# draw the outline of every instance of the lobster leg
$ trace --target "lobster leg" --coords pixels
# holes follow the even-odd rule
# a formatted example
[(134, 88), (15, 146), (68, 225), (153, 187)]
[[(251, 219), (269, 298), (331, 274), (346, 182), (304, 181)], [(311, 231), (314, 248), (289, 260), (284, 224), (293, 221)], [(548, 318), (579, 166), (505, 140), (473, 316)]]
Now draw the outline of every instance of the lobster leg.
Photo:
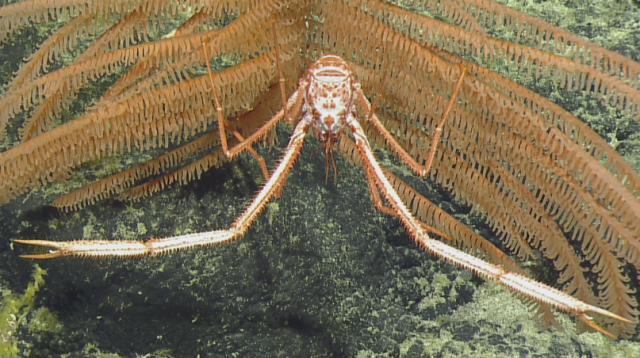
[(373, 107), (369, 102), (363, 92), (359, 83), (355, 85), (355, 92), (362, 108), (368, 111), (367, 120), (370, 120), (386, 141), (398, 154), (413, 171), (420, 177), (425, 177), (430, 171), (438, 144), (442, 134), (443, 127), (455, 102), (457, 101), (458, 94), (463, 84), (466, 73), (466, 69), (461, 65), (459, 65), (460, 73), (455, 87), (439, 121), (434, 131), (432, 138), (431, 146), (424, 167), (423, 167), (408, 153), (404, 149), (395, 139), (393, 135), (388, 131), (373, 111)]
[(130, 240), (82, 240), (61, 242), (42, 240), (31, 240), (15, 239), (14, 242), (24, 244), (50, 247), (56, 249), (44, 254), (22, 255), (23, 258), (40, 259), (47, 259), (65, 256), (74, 256), (92, 258), (129, 258), (158, 255), (196, 247), (201, 247), (231, 241), (244, 235), (255, 219), (261, 212), (269, 201), (280, 192), (292, 167), (300, 152), (308, 125), (305, 121), (301, 121), (296, 127), (291, 137), (290, 141), (280, 162), (269, 179), (258, 193), (251, 203), (236, 220), (229, 229), (204, 232), (144, 241)]
[(431, 253), (467, 270), (471, 271), (481, 276), (498, 282), (513, 291), (542, 304), (546, 304), (560, 310), (571, 314), (585, 321), (588, 325), (611, 338), (616, 338), (599, 326), (586, 313), (595, 313), (624, 322), (630, 323), (630, 321), (606, 310), (585, 303), (561, 291), (516, 273), (506, 271), (500, 266), (489, 263), (429, 237), (419, 221), (410, 212), (385, 176), (373, 153), (362, 128), (357, 121), (353, 121), (349, 124), (353, 132), (357, 147), (363, 160), (366, 174), (372, 188), (378, 188), (393, 211), (419, 246)]

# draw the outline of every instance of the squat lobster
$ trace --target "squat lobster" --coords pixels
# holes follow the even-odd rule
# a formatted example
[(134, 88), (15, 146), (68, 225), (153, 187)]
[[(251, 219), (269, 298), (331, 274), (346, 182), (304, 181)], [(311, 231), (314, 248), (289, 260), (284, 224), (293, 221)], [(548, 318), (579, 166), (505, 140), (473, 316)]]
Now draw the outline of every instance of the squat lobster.
[[(459, 266), (485, 277), (492, 279), (525, 296), (543, 304), (547, 304), (576, 316), (595, 329), (613, 338), (611, 334), (592, 321), (587, 312), (596, 313), (625, 322), (631, 322), (613, 313), (585, 303), (563, 292), (518, 274), (506, 271), (500, 266), (491, 264), (429, 237), (428, 231), (440, 233), (416, 219), (402, 201), (384, 174), (374, 155), (358, 119), (357, 106), (368, 112), (364, 120), (370, 120), (405, 162), (420, 176), (426, 175), (429, 171), (442, 126), (464, 80), (464, 72), (462, 68), (453, 94), (437, 128), (426, 165), (422, 167), (399, 145), (373, 112), (372, 106), (366, 98), (352, 68), (346, 61), (336, 55), (324, 55), (308, 68), (297, 89), (287, 101), (284, 96), (283, 78), (279, 75), (283, 97), (283, 109), (252, 135), (245, 139), (226, 122), (217, 96), (213, 90), (225, 154), (231, 157), (246, 149), (259, 159), (268, 180), (250, 204), (228, 229), (182, 235), (145, 241), (110, 241), (106, 240), (57, 242), (41, 240), (13, 240), (18, 243), (51, 247), (57, 250), (44, 254), (22, 255), (26, 258), (46, 259), (64, 256), (73, 256), (99, 258), (115, 257), (126, 258), (161, 254), (179, 250), (231, 241), (244, 235), (268, 202), (281, 192), (288, 174), (300, 152), (308, 129), (312, 127), (324, 145), (328, 161), (330, 156), (333, 163), (333, 146), (340, 138), (346, 128), (350, 129), (363, 162), (375, 206), (382, 211), (398, 217), (410, 235), (422, 248)], [(283, 118), (292, 123), (299, 118), (284, 154), (276, 169), (269, 175), (261, 157), (250, 146)], [(242, 143), (229, 150), (225, 140), (225, 129), (231, 130)], [(388, 205), (384, 205), (380, 193)]]

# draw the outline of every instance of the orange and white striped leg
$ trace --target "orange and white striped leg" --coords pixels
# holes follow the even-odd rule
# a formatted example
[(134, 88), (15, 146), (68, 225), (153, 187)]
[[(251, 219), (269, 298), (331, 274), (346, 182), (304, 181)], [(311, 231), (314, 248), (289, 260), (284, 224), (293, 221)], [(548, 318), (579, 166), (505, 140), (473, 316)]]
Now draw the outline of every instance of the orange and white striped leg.
[(15, 239), (14, 242), (23, 244), (50, 247), (56, 249), (44, 254), (21, 255), (25, 258), (38, 259), (47, 259), (65, 256), (72, 256), (92, 258), (132, 258), (157, 255), (190, 248), (207, 246), (230, 241), (244, 235), (265, 206), (282, 188), (291, 169), (301, 150), (308, 124), (302, 122), (297, 125), (281, 160), (269, 179), (258, 193), (251, 203), (228, 229), (182, 235), (158, 239), (151, 239), (146, 241), (126, 240), (84, 240), (60, 242), (43, 240), (33, 240)]
[(366, 174), (371, 186), (378, 188), (388, 204), (394, 212), (394, 216), (398, 217), (408, 232), (414, 239), (418, 245), (427, 251), (456, 265), (479, 275), (496, 281), (515, 292), (542, 304), (546, 304), (560, 310), (576, 316), (584, 321), (593, 328), (615, 339), (615, 337), (595, 323), (586, 313), (595, 313), (624, 322), (631, 323), (629, 320), (603, 309), (585, 303), (561, 291), (516, 273), (506, 271), (500, 266), (492, 264), (461, 251), (442, 242), (430, 238), (422, 226), (420, 221), (415, 219), (385, 176), (373, 153), (366, 137), (359, 123), (355, 121), (350, 124), (356, 141), (356, 145), (363, 159)]

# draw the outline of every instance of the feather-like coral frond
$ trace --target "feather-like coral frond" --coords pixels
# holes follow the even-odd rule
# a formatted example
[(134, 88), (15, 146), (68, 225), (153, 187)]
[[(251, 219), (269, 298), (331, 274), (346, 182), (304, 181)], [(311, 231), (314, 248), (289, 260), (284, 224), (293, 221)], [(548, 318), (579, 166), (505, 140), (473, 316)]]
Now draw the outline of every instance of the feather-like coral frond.
[[(220, 150), (210, 83), (204, 67), (208, 60), (217, 65), (212, 84), (221, 98), (223, 114), (243, 136), (249, 136), (281, 107), (274, 41), (278, 41), (288, 93), (295, 86), (305, 66), (324, 53), (334, 53), (346, 59), (355, 69), (366, 94), (376, 98), (376, 112), (388, 131), (413, 160), (423, 165), (432, 149), (432, 135), (452, 95), (462, 67), (467, 71), (446, 122), (429, 179), (453, 195), (489, 225), (505, 248), (522, 260), (532, 259), (539, 250), (559, 271), (558, 285), (581, 300), (602, 307), (633, 322), (612, 322), (609, 331), (629, 338), (638, 323), (637, 294), (630, 285), (630, 271), (635, 275), (640, 264), (640, 176), (607, 142), (574, 114), (521, 83), (544, 80), (561, 93), (585, 92), (623, 117), (640, 118), (640, 66), (637, 62), (537, 18), (486, 0), (437, 1), (427, 0), (403, 1), (400, 5), (378, 0), (267, 0), (235, 1), (27, 0), (0, 8), (0, 43), (5, 43), (18, 29), (30, 23), (55, 20), (66, 21), (22, 66), (0, 100), (0, 132), (17, 132), (25, 141), (0, 154), (0, 203), (5, 203), (37, 187), (66, 177), (70, 171), (91, 160), (135, 150), (172, 147), (172, 151), (59, 198), (53, 204), (64, 209), (78, 209), (101, 198), (120, 193), (120, 199), (138, 200), (175, 181), (186, 182), (225, 160)], [(388, 180), (420, 220), (454, 239), (461, 248), (482, 254), (515, 272), (521, 271), (513, 260), (393, 174), (387, 173)], [(119, 77), (83, 114), (53, 128), (77, 95), (100, 78)], [(373, 126), (363, 122), (364, 130), (378, 149), (393, 149)], [(350, 160), (359, 161), (347, 139), (339, 144)], [(81, 53), (64, 65), (57, 62), (82, 46)], [(498, 74), (500, 67), (519, 72), (520, 79), (508, 73)], [(550, 311), (543, 304), (544, 321), (552, 322)], [(497, 36), (501, 31), (512, 34), (514, 42)], [(158, 176), (145, 183), (139, 182), (152, 175)], [(50, 72), (53, 62), (61, 68)], [(203, 158), (190, 158), (203, 151)], [(20, 123), (23, 114), (30, 118)]]

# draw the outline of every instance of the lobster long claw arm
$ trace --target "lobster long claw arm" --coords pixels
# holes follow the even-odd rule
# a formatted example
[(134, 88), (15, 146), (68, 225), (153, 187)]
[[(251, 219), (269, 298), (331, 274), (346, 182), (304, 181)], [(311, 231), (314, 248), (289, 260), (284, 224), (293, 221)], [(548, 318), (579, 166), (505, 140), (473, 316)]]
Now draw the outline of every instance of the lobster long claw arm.
[(244, 235), (266, 204), (281, 191), (288, 174), (300, 152), (306, 133), (308, 123), (301, 121), (296, 127), (289, 144), (278, 166), (252, 202), (227, 230), (219, 230), (175, 236), (159, 239), (151, 239), (146, 241), (128, 240), (95, 240), (57, 241), (13, 239), (13, 241), (22, 244), (43, 246), (55, 249), (43, 254), (36, 254), (22, 255), (23, 258), (38, 259), (49, 259), (64, 256), (71, 256), (97, 258), (131, 258), (156, 255), (195, 247), (199, 247), (228, 242)]
[(515, 292), (539, 303), (550, 306), (573, 315), (582, 320), (594, 329), (614, 339), (617, 338), (594, 322), (586, 313), (596, 313), (626, 323), (632, 323), (630, 320), (608, 311), (586, 303), (564, 292), (517, 273), (506, 271), (502, 266), (489, 263), (437, 240), (430, 238), (420, 222), (412, 215), (384, 174), (372, 151), (363, 129), (356, 120), (350, 123), (357, 146), (364, 163), (366, 174), (371, 186), (377, 187), (395, 214), (418, 245), (425, 250), (454, 264), (478, 275), (495, 281)]

